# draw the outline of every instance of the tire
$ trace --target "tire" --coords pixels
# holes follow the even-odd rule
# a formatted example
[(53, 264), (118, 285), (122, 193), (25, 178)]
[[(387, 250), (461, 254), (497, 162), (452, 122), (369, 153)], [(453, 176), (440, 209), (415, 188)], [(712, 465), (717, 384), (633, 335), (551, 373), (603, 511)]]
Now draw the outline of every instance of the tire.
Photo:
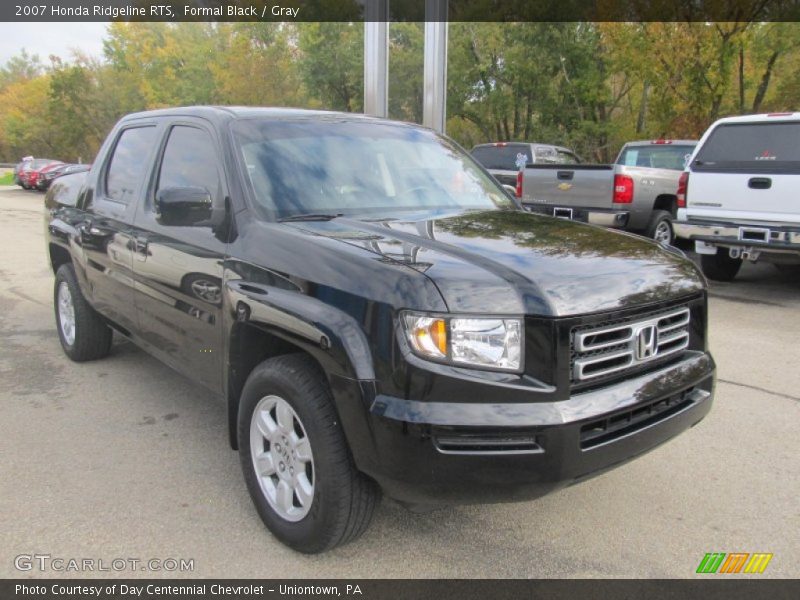
[[(319, 553), (354, 540), (366, 530), (380, 498), (380, 490), (374, 482), (356, 470), (341, 428), (326, 379), (317, 364), (304, 354), (293, 354), (268, 359), (256, 367), (248, 378), (241, 395), (238, 417), (239, 453), (245, 481), (259, 515), (272, 534), (289, 547), (307, 554)], [(281, 427), (278, 409), (284, 415), (283, 424), (291, 423), (291, 427)], [(256, 472), (256, 455), (259, 459), (261, 475)], [(291, 422), (286, 418), (288, 405), (291, 412)], [(284, 501), (280, 502), (278, 494), (282, 488)], [(293, 489), (290, 497), (286, 486)], [(263, 431), (270, 431), (268, 440)]]
[(651, 238), (663, 244), (669, 245), (673, 245), (674, 241), (673, 217), (670, 212), (662, 210), (655, 210), (652, 215), (646, 231), (646, 236)]
[[(56, 274), (54, 290), (54, 308), (57, 329), (62, 348), (71, 361), (81, 362), (99, 359), (109, 354), (113, 338), (113, 332), (95, 310), (90, 306), (81, 293), (72, 264), (67, 264), (60, 266)], [(70, 309), (72, 318), (69, 322)]]
[(708, 279), (719, 281), (732, 281), (735, 277), (742, 265), (742, 260), (731, 258), (726, 248), (718, 248), (716, 254), (712, 255), (701, 254), (701, 267), (704, 274)]

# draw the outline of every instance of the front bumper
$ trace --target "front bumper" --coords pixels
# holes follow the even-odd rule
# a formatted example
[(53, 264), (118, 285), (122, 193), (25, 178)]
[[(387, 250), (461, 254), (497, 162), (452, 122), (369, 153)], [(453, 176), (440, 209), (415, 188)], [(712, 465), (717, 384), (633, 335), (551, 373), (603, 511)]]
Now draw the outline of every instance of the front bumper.
[(800, 253), (800, 227), (766, 223), (761, 223), (697, 221), (687, 220), (673, 223), (675, 234), (679, 237), (713, 246), (753, 248), (766, 253)]
[(524, 203), (523, 205), (526, 210), (540, 214), (573, 220), (606, 227), (623, 228), (628, 224), (630, 213), (627, 211), (616, 210), (592, 209), (587, 208), (534, 203)]
[[(575, 394), (567, 400), (552, 402), (533, 401), (524, 403), (426, 402), (376, 395), (369, 408), (370, 456), (353, 449), (358, 467), (377, 480), (387, 495), (410, 504), (429, 505), (514, 501), (534, 498), (595, 475), (645, 453), (699, 422), (711, 410), (715, 365), (709, 354), (689, 351), (679, 362), (607, 387)], [(504, 391), (498, 388), (498, 399)]]

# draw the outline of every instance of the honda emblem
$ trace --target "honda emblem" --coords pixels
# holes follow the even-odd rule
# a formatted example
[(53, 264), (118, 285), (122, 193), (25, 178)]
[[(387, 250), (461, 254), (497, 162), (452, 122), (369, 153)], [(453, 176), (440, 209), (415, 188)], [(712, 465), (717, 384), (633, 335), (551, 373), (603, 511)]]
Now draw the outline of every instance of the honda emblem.
[(654, 357), (657, 351), (658, 341), (658, 334), (656, 325), (652, 324), (648, 324), (643, 326), (637, 330), (635, 339), (636, 343), (635, 352), (637, 361), (644, 361)]

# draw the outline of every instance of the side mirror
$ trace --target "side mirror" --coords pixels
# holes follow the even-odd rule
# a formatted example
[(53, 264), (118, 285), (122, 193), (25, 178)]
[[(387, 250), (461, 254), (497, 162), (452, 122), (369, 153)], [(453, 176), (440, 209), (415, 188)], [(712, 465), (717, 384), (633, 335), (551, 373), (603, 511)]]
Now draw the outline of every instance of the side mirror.
[(516, 188), (513, 186), (506, 184), (502, 184), (502, 187), (512, 196), (516, 197)]
[(194, 226), (204, 222), (209, 222), (212, 216), (212, 201), (210, 193), (205, 188), (195, 187), (173, 187), (162, 189), (157, 192), (155, 200), (156, 220), (163, 225), (170, 226)]

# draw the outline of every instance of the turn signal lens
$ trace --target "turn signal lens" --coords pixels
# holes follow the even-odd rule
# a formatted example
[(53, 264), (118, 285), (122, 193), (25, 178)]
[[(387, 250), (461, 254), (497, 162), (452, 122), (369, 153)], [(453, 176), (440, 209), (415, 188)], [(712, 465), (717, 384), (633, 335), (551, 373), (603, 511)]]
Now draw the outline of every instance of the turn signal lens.
[(434, 358), (446, 358), (447, 354), (447, 330), (445, 321), (443, 319), (413, 315), (405, 315), (407, 331), (410, 343), (417, 352), (426, 356)]

